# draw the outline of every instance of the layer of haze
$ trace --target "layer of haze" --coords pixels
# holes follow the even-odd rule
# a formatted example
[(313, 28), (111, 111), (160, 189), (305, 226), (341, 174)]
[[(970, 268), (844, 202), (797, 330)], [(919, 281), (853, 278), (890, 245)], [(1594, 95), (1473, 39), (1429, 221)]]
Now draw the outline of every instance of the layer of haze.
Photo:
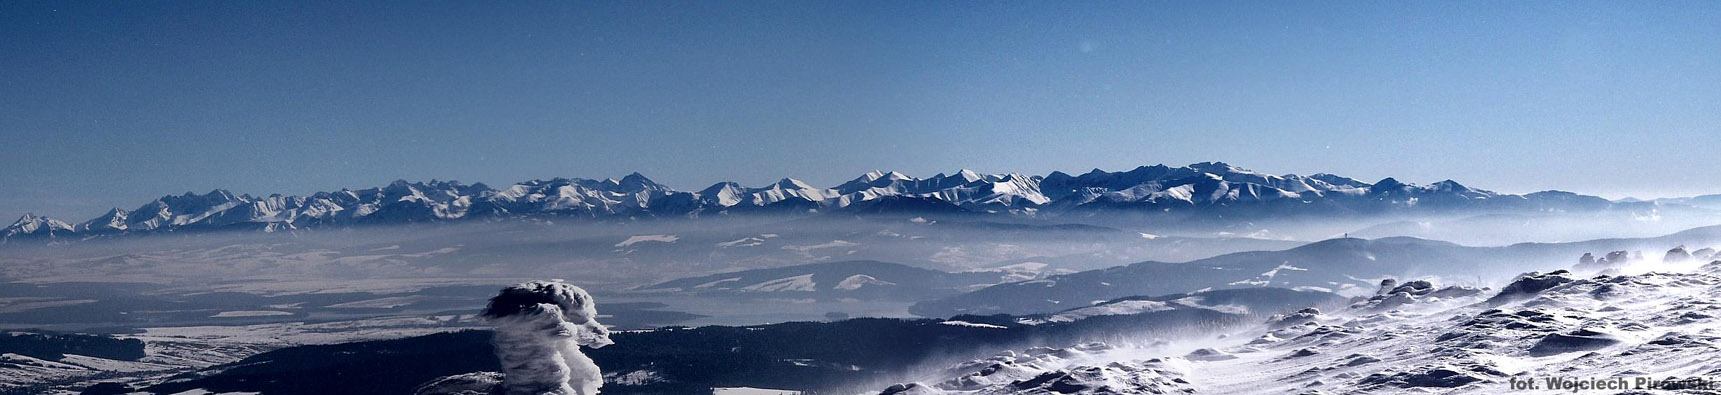
[(724, 179), (757, 186), (787, 175), (827, 187), (876, 168), (924, 176), (961, 169), (1039, 174), (1219, 160), (1271, 173), (1331, 172), (1369, 180), (1390, 176), (1417, 183), (1450, 179), (1507, 192), (1561, 189), (1612, 197), (1689, 195), (1721, 192), (1708, 176), (1721, 173), (1714, 155), (1721, 138), (1721, 3), (1519, 2), (1334, 3), (1320, 2), (870, 2), (736, 1), (495, 4), (299, 4), (295, 2), (6, 3), (0, 6), (0, 203), (0, 215), (14, 217), (28, 210), (79, 222), (114, 206), (130, 209), (156, 196), (222, 188), (259, 195), (378, 186), (394, 179), (450, 179), (498, 184), (559, 176), (603, 178), (639, 171), (679, 189), (695, 190)]

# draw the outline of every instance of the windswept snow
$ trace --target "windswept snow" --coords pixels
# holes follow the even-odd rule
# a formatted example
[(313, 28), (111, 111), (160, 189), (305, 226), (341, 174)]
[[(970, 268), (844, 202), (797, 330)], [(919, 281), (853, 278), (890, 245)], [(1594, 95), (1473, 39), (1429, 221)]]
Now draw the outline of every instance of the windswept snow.
[(1170, 310), (1175, 309), (1164, 302), (1145, 300), (1129, 300), (1072, 310), (1054, 315), (1047, 320), (1053, 322), (1071, 322), (1097, 316), (1116, 315), (1128, 315)]
[(943, 371), (942, 375), (951, 378), (943, 381), (906, 383), (894, 385), (882, 391), (881, 395), (990, 394), (1048, 394), (1123, 395), (1182, 393), (1190, 389), (1189, 382), (1182, 378), (1188, 373), (1188, 362), (1178, 358), (1166, 358), (1132, 361), (1121, 361), (1089, 365), (1099, 359), (1114, 357), (1124, 351), (1103, 343), (1089, 343), (1066, 348), (1035, 347), (1020, 352), (1004, 351), (992, 357), (958, 364)]
[(705, 289), (714, 287), (720, 284), (735, 282), (742, 280), (743, 278), (735, 277), (733, 278), (727, 278), (700, 284), (694, 286), (693, 289)]
[(770, 234), (768, 233), (755, 236), (744, 237), (740, 239), (725, 242), (721, 242), (714, 244), (718, 247), (724, 248), (743, 247), (749, 247), (762, 245), (766, 240), (779, 237), (779, 234)]
[(721, 387), (717, 388), (713, 388), (712, 395), (799, 395), (803, 392), (795, 391), (767, 389), (745, 387)]
[(969, 327), (996, 329), (1007, 329), (1007, 327), (998, 325), (990, 324), (978, 323), (956, 320), (949, 321), (944, 321), (939, 324), (945, 325)]
[(785, 250), (791, 250), (805, 253), (820, 249), (844, 247), (858, 246), (860, 244), (842, 240), (833, 240), (833, 241), (825, 243), (809, 245), (793, 245), (781, 247)]
[(654, 234), (652, 235), (638, 235), (632, 236), (623, 241), (613, 245), (618, 248), (628, 247), (638, 243), (647, 242), (655, 242), (672, 243), (680, 239), (677, 235)]
[[(1513, 392), (1508, 383), (1514, 380), (1535, 380), (1542, 393), (1571, 393), (1571, 389), (1547, 388), (1545, 378), (1652, 380), (1721, 376), (1721, 362), (1711, 358), (1721, 351), (1721, 282), (1721, 261), (1689, 273), (1661, 272), (1580, 278), (1563, 271), (1522, 275), (1500, 291), (1457, 286), (1440, 287), (1428, 281), (1383, 281), (1377, 295), (1331, 313), (1312, 308), (1269, 318), (1265, 323), (1190, 335), (1180, 340), (1123, 347), (1084, 345), (1063, 349), (1040, 349), (1024, 355), (1011, 352), (953, 366), (928, 381), (900, 384), (884, 390), (884, 394), (1065, 394), (1444, 393), (1487, 394)], [(1152, 310), (1161, 306), (1151, 302), (1138, 306)], [(1123, 313), (1115, 310), (1098, 310), (1094, 313)]]
[(758, 292), (814, 292), (816, 284), (812, 279), (813, 274), (807, 274), (763, 282), (743, 287), (741, 291)]
[(1260, 275), (1266, 277), (1270, 280), (1276, 277), (1282, 271), (1307, 271), (1308, 269), (1296, 267), (1291, 265), (1287, 262), (1287, 263), (1282, 264), (1269, 271), (1263, 273)]
[(326, 306), (330, 308), (357, 308), (380, 309), (390, 309), (413, 304), (428, 299), (426, 296), (411, 295), (413, 296), (403, 296), (387, 297), (342, 303)]
[(839, 282), (835, 289), (840, 290), (857, 290), (869, 285), (897, 285), (894, 283), (880, 280), (868, 275), (856, 274), (858, 275), (852, 275)]
[(210, 318), (232, 318), (255, 317), (282, 316), (293, 315), (293, 313), (281, 311), (253, 310), (247, 310), (245, 311), (224, 311), (210, 316)]
[(195, 389), (172, 394), (173, 395), (261, 395), (257, 392), (224, 392), (212, 391), (205, 389)]
[(765, 241), (765, 238), (759, 237), (745, 237), (740, 239), (724, 242), (714, 243), (718, 247), (724, 248), (745, 247), (750, 247), (762, 245)]

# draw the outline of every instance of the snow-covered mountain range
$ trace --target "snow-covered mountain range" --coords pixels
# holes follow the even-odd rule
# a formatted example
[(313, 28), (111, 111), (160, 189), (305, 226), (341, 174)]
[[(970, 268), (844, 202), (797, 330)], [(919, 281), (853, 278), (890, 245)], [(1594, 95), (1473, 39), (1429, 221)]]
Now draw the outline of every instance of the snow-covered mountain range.
[(1555, 191), (1516, 195), (1471, 188), (1449, 180), (1427, 185), (1411, 185), (1389, 178), (1372, 183), (1330, 174), (1304, 176), (1261, 173), (1213, 161), (1180, 167), (1146, 166), (1123, 172), (1092, 171), (1078, 176), (1055, 172), (1042, 177), (1014, 173), (985, 175), (966, 170), (919, 179), (895, 172), (871, 172), (833, 188), (819, 188), (791, 178), (755, 189), (725, 181), (697, 191), (677, 191), (635, 173), (619, 179), (568, 179), (532, 180), (500, 188), (449, 181), (412, 182), (398, 181), (382, 187), (317, 193), (307, 196), (253, 196), (221, 190), (162, 197), (130, 211), (116, 208), (94, 219), (75, 224), (30, 214), (0, 231), (0, 237), (97, 235), (184, 230), (241, 229), (275, 231), (334, 225), (377, 224), (530, 217), (616, 218), (693, 217), (755, 213), (804, 214), (826, 212), (876, 213), (881, 212), (992, 213), (1026, 216), (1053, 216), (1121, 209), (1150, 215), (1188, 215), (1235, 219), (1271, 215), (1362, 215), (1405, 212), (1436, 213), (1458, 210), (1539, 212), (1573, 212), (1605, 210), (1622, 205), (1651, 205), (1655, 202), (1611, 202), (1602, 198)]

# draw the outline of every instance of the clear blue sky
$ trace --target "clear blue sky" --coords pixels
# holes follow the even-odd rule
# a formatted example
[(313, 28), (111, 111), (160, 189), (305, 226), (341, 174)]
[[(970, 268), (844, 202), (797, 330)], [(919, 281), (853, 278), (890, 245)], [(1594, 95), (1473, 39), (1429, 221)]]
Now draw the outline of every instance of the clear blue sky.
[(724, 179), (757, 186), (786, 175), (830, 186), (875, 168), (922, 176), (961, 169), (1039, 174), (1217, 160), (1277, 173), (1331, 172), (1371, 180), (1389, 176), (1420, 183), (1448, 179), (1506, 192), (1560, 189), (1613, 197), (1721, 194), (1721, 2), (1430, 1), (1426, 2), (989, 2), (867, 1), (550, 2), (492, 7), (493, 2), (156, 2), (0, 3), (0, 214), (10, 219), (28, 210), (79, 222), (114, 206), (131, 209), (158, 195), (226, 188), (249, 194), (292, 194), (433, 178), (497, 184), (559, 176), (602, 178), (638, 171), (676, 188), (695, 190)]

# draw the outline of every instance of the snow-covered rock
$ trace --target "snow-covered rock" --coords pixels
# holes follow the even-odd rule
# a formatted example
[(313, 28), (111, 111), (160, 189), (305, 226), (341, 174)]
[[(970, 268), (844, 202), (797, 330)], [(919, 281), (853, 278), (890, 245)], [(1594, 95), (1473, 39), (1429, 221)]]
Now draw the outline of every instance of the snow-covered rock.
[(1534, 296), (1536, 294), (1560, 285), (1576, 281), (1575, 277), (1571, 272), (1564, 270), (1558, 270), (1548, 273), (1532, 272), (1520, 276), (1507, 285), (1495, 296), (1487, 301), (1492, 304), (1497, 304)]
[(1463, 286), (1450, 286), (1442, 288), (1436, 288), (1430, 281), (1422, 280), (1407, 281), (1401, 284), (1393, 279), (1387, 279), (1382, 281), (1380, 290), (1372, 297), (1354, 304), (1350, 308), (1374, 311), (1381, 311), (1395, 309), (1407, 305), (1428, 301), (1436, 301), (1445, 298), (1467, 297), (1479, 294), (1484, 291), (1478, 288)]
[(988, 394), (1055, 394), (1116, 395), (1194, 393), (1188, 382), (1184, 379), (1186, 362), (1178, 358), (1157, 358), (1134, 361), (1115, 361), (1099, 365), (1072, 364), (1115, 350), (1112, 346), (1102, 343), (1088, 343), (1065, 348), (1035, 347), (1020, 353), (1007, 351), (989, 358), (964, 363), (948, 368), (946, 372), (954, 377), (938, 383), (905, 383), (894, 385), (882, 391), (879, 395)]
[(0, 239), (8, 239), (16, 237), (32, 236), (55, 237), (74, 233), (74, 227), (68, 223), (43, 216), (32, 214), (25, 214), (12, 224), (0, 230)]

